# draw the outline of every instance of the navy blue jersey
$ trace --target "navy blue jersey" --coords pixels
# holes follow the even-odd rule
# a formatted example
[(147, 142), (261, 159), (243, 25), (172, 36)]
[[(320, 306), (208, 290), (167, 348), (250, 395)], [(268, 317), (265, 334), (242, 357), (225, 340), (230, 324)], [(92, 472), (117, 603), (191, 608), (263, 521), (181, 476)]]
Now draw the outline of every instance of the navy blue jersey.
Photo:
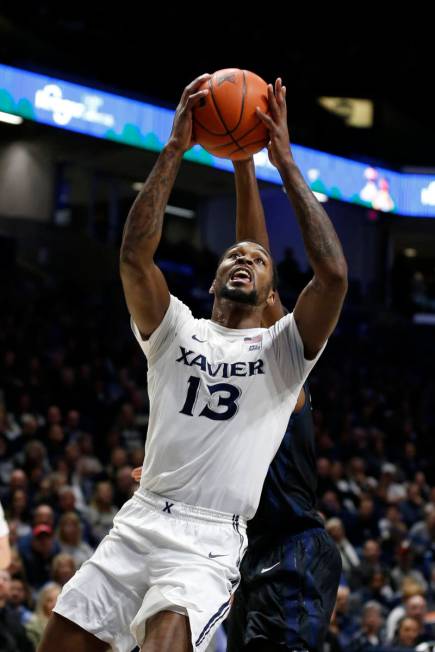
[(317, 470), (316, 465), (314, 429), (308, 388), (305, 386), (306, 400), (301, 412), (292, 414), (283, 440), (271, 464), (264, 484), (259, 506), (255, 516), (248, 524), (248, 535), (256, 536), (273, 532), (297, 533), (309, 528), (323, 526), (323, 521), (316, 509)]

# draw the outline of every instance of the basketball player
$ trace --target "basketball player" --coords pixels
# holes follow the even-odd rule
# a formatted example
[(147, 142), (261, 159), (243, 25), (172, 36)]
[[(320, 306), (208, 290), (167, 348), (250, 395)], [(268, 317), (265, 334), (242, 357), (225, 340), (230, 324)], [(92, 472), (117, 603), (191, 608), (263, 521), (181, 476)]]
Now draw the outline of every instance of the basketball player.
[(204, 651), (215, 629), (228, 614), (233, 593), (240, 579), (238, 568), (246, 547), (246, 521), (255, 514), (267, 469), (276, 452), (301, 389), (336, 324), (347, 288), (345, 259), (333, 226), (305, 183), (291, 155), (287, 125), (285, 90), (279, 80), (268, 88), (270, 116), (256, 110), (270, 132), (269, 158), (279, 171), (294, 206), (315, 276), (302, 292), (294, 310), (268, 329), (261, 327), (262, 313), (275, 302), (274, 266), (269, 252), (257, 242), (238, 242), (223, 253), (211, 287), (214, 302), (211, 320), (195, 320), (186, 306), (170, 294), (162, 273), (153, 261), (160, 239), (165, 208), (183, 156), (192, 144), (192, 109), (209, 91), (197, 89), (210, 75), (202, 75), (186, 87), (175, 114), (171, 135), (128, 215), (121, 251), (121, 276), (135, 336), (148, 360), (148, 387), (151, 405), (144, 466), (140, 488), (115, 517), (113, 530), (62, 591), (41, 643), (40, 652), (64, 651), (130, 650), (137, 641), (143, 652)]
[(0, 570), (3, 570), (9, 567), (11, 560), (11, 554), (9, 542), (9, 530), (8, 525), (6, 521), (1, 503), (0, 504)]
[[(247, 529), (249, 544), (241, 565), (241, 583), (235, 594), (228, 622), (228, 652), (254, 651), (321, 650), (335, 602), (341, 571), (341, 559), (334, 543), (326, 532), (321, 518), (316, 511), (316, 467), (314, 429), (308, 390), (306, 385), (299, 396), (284, 437), (267, 474), (256, 516), (249, 521)], [(237, 204), (236, 237), (238, 241), (255, 240), (269, 250), (269, 240), (252, 158), (234, 162)], [(285, 315), (281, 307), (277, 316), (272, 309), (266, 309), (263, 318), (263, 325), (270, 326), (269, 320)], [(133, 479), (140, 481), (141, 467), (132, 471)]]
[[(241, 566), (241, 583), (235, 595), (228, 623), (228, 652), (276, 652), (288, 650), (321, 651), (334, 606), (341, 573), (341, 559), (334, 543), (324, 529), (323, 521), (315, 510), (317, 485), (314, 430), (308, 391), (306, 385), (299, 397), (284, 437), (268, 471), (257, 512), (248, 525), (249, 545)], [(234, 162), (237, 194), (237, 240), (245, 240), (248, 236), (270, 249), (264, 214), (255, 175), (255, 168), (252, 160)], [(264, 319), (266, 327), (273, 316), (266, 309)], [(275, 316), (282, 317), (285, 310)]]

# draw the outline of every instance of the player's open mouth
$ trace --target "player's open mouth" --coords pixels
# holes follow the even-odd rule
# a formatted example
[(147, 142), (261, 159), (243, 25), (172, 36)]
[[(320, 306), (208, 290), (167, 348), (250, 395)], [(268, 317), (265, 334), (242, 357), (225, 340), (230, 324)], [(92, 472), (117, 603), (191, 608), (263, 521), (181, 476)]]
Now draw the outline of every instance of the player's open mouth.
[(252, 282), (252, 275), (249, 269), (242, 267), (237, 267), (232, 273), (229, 280), (233, 283), (242, 284), (248, 284)]

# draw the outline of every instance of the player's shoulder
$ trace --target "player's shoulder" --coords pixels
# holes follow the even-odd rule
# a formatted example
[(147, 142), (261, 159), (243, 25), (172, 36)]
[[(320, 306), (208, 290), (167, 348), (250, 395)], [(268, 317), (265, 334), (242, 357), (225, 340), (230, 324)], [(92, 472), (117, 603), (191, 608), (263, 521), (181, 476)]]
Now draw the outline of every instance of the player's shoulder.
[(288, 312), (285, 314), (272, 325), (265, 329), (267, 334), (266, 338), (270, 339), (271, 342), (278, 340), (285, 334), (290, 335), (293, 328), (294, 319), (293, 312)]
[(276, 321), (270, 326), (266, 329), (272, 333), (278, 332), (286, 328), (291, 324), (292, 324), (294, 320), (294, 316), (293, 312), (287, 312), (281, 316), (281, 318)]

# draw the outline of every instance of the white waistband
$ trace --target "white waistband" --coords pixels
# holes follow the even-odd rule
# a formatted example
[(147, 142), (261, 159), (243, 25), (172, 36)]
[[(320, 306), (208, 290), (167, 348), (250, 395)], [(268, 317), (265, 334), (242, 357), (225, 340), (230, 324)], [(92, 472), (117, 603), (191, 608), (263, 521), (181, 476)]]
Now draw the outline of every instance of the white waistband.
[(203, 521), (232, 524), (235, 529), (241, 528), (245, 529), (247, 524), (246, 519), (239, 515), (216, 511), (211, 509), (201, 507), (187, 504), (156, 494), (140, 486), (133, 495), (146, 503), (148, 507), (160, 512), (173, 516), (178, 516), (187, 519), (193, 519)]

